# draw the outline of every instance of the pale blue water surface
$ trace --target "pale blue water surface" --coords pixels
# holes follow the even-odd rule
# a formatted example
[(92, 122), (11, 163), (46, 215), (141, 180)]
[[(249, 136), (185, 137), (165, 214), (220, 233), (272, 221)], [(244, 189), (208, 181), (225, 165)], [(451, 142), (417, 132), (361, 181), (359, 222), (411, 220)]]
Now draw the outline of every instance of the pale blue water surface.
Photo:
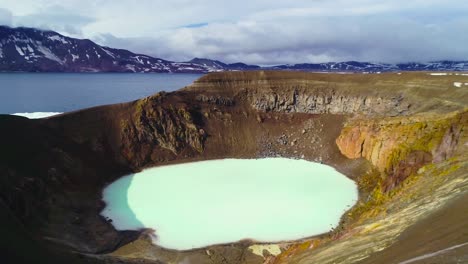
[(151, 228), (155, 230), (154, 243), (168, 249), (187, 250), (217, 244), (236, 242), (243, 239), (251, 239), (263, 242), (274, 242), (288, 240), (295, 240), (327, 232), (338, 225), (340, 218), (358, 199), (357, 187), (354, 182), (331, 167), (321, 164), (307, 161), (282, 158), (267, 158), (263, 159), (229, 159), (205, 161), (157, 167), (123, 177), (108, 186), (103, 192), (103, 198), (107, 205), (101, 214), (111, 219), (117, 230), (134, 230), (144, 228)]

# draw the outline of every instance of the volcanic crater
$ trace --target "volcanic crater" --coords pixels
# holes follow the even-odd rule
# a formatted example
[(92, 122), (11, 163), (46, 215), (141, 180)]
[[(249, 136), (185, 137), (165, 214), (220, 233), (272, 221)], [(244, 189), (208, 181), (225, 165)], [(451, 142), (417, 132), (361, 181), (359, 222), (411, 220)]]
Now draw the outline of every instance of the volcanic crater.
[[(14, 261), (46, 259), (51, 263), (211, 263), (397, 263), (468, 241), (468, 234), (458, 230), (468, 230), (467, 208), (468, 172), (468, 89), (455, 87), (452, 83), (468, 77), (453, 74), (434, 76), (424, 72), (372, 74), (340, 74), (266, 71), (212, 73), (204, 76), (191, 85), (170, 93), (163, 92), (132, 102), (96, 107), (36, 120), (6, 115), (0, 115), (0, 193), (5, 231), (2, 247), (9, 250), (5, 257)], [(338, 227), (329, 233), (300, 240), (268, 244), (249, 240), (185, 251), (169, 250), (151, 243), (150, 230), (117, 231), (111, 222), (100, 214), (105, 207), (101, 192), (108, 185), (123, 176), (156, 166), (226, 158), (255, 159), (268, 157), (281, 157), (319, 162), (333, 167), (356, 182), (360, 193), (358, 203), (344, 214)], [(450, 253), (448, 257), (455, 259), (463, 256), (461, 248)]]

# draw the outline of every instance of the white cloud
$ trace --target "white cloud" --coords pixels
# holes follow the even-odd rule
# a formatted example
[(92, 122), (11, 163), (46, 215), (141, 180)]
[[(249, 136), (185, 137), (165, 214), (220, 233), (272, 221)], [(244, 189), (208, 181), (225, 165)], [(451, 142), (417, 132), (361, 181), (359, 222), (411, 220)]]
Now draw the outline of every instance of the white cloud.
[(10, 11), (6, 9), (2, 8), (0, 8), (0, 25), (11, 25), (12, 23), (12, 15)]
[[(60, 1), (30, 0), (16, 1), (0, 0), (0, 6), (7, 8), (13, 13), (12, 24), (45, 27), (69, 34), (90, 38), (102, 44), (131, 50), (173, 60), (185, 60), (195, 57), (206, 57), (233, 62), (237, 61), (264, 64), (358, 60), (383, 61), (387, 62), (420, 61), (447, 59), (468, 59), (468, 34), (468, 2), (460, 0), (437, 1), (433, 0), (415, 0), (411, 1), (395, 0), (382, 1), (364, 0), (307, 0), (285, 1), (254, 0), (246, 1), (185, 0), (163, 1), (159, 0), (121, 1), (99, 0), (74, 0)], [(195, 24), (203, 24), (196, 27), (186, 27)], [(3, 15), (0, 9), (0, 22)]]

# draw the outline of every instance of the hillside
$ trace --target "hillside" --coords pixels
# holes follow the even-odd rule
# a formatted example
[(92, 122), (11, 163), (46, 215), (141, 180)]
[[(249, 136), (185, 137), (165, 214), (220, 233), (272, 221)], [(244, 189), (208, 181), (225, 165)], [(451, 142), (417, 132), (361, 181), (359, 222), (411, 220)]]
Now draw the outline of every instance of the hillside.
[(87, 39), (78, 39), (67, 37), (52, 31), (46, 31), (30, 28), (11, 28), (4, 26), (0, 26), (0, 71), (48, 72), (162, 72), (185, 73), (200, 73), (243, 68), (236, 64), (232, 66), (222, 63), (217, 65), (214, 61), (195, 59), (189, 62), (173, 62), (141, 54), (136, 54), (127, 50), (110, 48), (101, 46)]

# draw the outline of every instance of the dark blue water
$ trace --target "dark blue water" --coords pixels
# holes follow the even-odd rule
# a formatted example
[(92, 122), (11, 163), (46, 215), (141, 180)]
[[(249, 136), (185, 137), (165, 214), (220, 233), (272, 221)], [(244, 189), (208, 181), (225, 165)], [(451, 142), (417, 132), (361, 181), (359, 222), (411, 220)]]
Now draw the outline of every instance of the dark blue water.
[(0, 113), (7, 114), (21, 112), (65, 112), (99, 105), (126, 102), (151, 95), (161, 91), (174, 91), (190, 84), (201, 76), (200, 74), (154, 74), (98, 73), (0, 73)]

